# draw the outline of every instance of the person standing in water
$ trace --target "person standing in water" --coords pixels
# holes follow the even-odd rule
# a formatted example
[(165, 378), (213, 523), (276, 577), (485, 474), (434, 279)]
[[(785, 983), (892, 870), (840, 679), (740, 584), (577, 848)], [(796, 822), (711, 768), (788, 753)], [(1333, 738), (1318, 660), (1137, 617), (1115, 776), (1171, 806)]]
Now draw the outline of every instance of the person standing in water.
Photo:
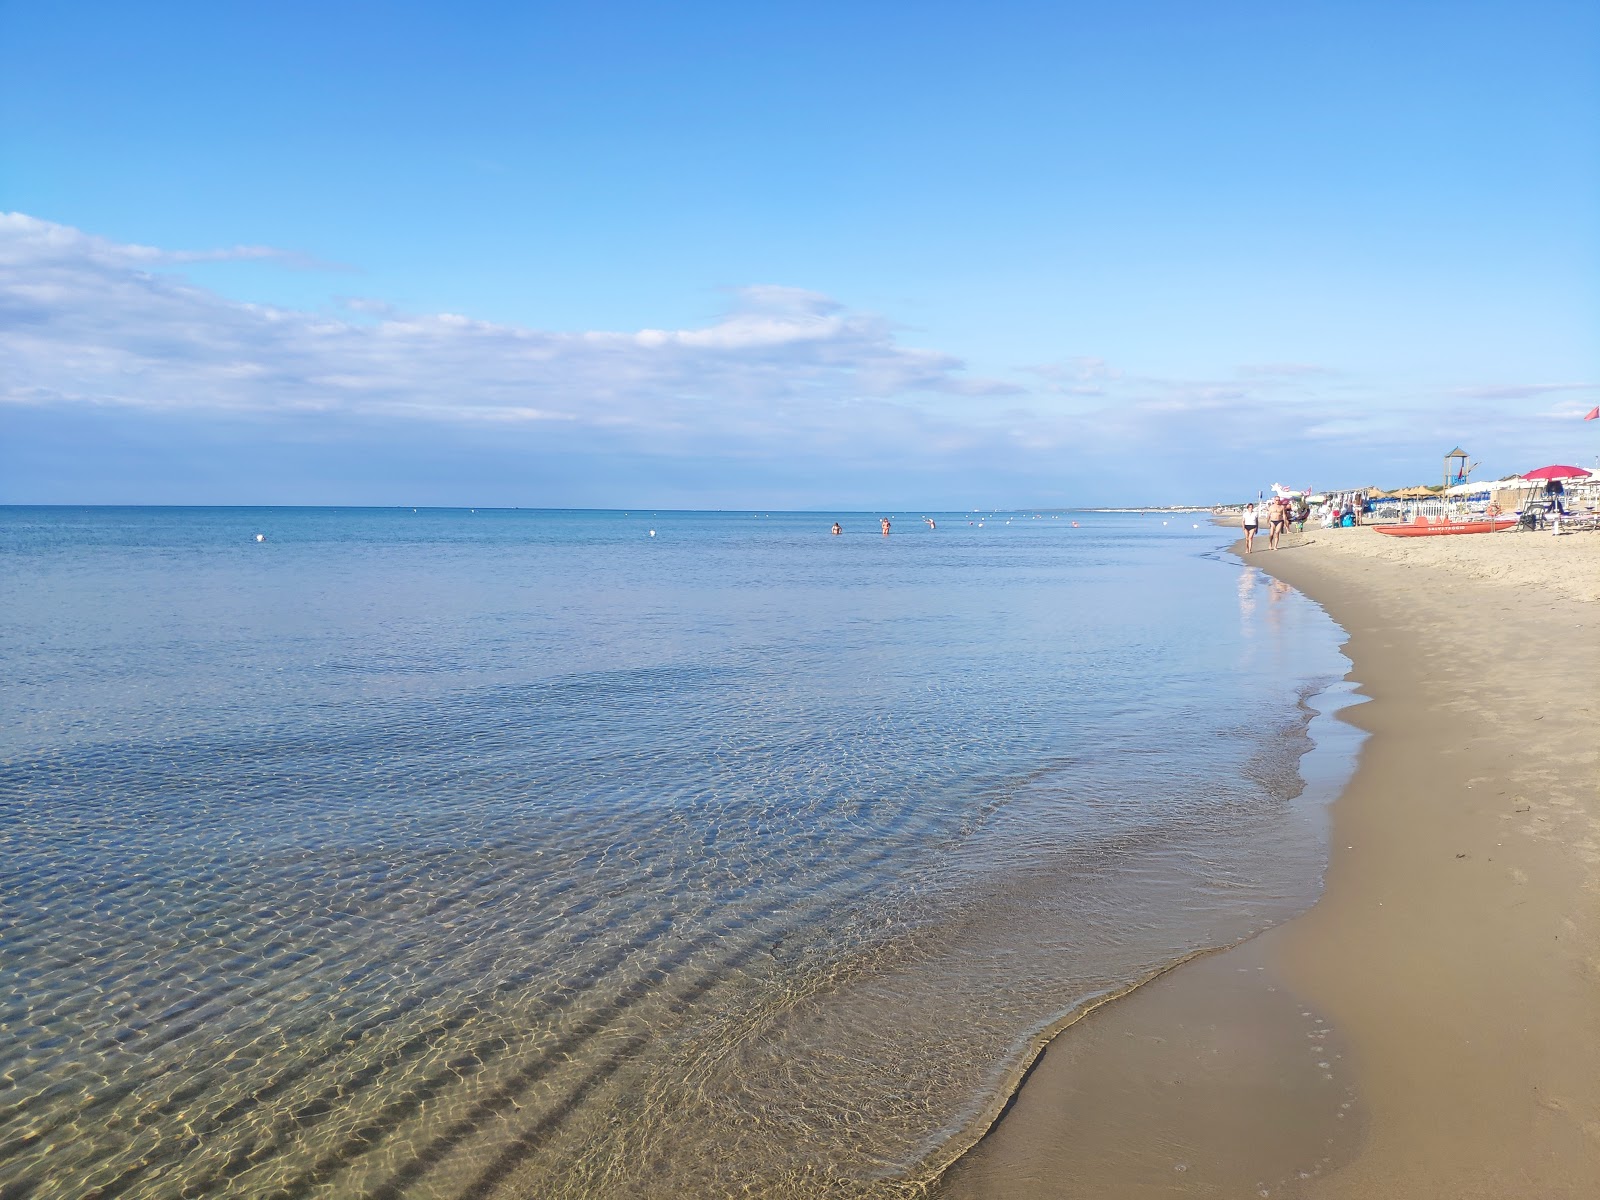
[(831, 535), (838, 536), (842, 534), (842, 527), (839, 522), (836, 521), (831, 528)]
[(924, 520), (930, 529), (936, 529), (936, 524), (933, 518), (923, 517)]
[(1245, 542), (1245, 553), (1251, 553), (1253, 549), (1253, 544), (1259, 525), (1259, 514), (1255, 504), (1251, 503), (1245, 506), (1242, 515), (1242, 524)]
[(880, 519), (882, 535), (886, 537), (890, 535), (891, 529), (891, 521), (887, 516)]

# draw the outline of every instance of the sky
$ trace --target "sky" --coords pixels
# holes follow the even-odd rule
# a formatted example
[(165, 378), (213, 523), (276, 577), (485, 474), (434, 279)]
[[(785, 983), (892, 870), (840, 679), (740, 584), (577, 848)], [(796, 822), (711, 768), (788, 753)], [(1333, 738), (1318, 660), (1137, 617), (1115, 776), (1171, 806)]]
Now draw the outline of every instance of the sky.
[(1600, 7), (1590, 3), (1255, 2), (662, 4), (0, 3), (0, 503), (224, 503), (841, 508), (1213, 503), (1275, 483), (1323, 488), (1432, 482), (1457, 444), (1492, 478), (1551, 462), (1597, 465), (1600, 422), (1580, 419), (1600, 401)]

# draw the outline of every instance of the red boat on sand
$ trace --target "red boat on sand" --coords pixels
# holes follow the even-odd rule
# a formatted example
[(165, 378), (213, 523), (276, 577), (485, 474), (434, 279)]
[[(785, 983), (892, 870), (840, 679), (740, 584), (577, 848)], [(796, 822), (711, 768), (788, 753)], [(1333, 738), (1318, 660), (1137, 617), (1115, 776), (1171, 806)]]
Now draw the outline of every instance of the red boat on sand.
[(1517, 523), (1517, 517), (1513, 515), (1503, 516), (1496, 515), (1482, 520), (1466, 521), (1434, 520), (1430, 522), (1426, 517), (1418, 516), (1413, 524), (1373, 526), (1379, 533), (1391, 536), (1406, 537), (1436, 536), (1487, 533), (1508, 529)]

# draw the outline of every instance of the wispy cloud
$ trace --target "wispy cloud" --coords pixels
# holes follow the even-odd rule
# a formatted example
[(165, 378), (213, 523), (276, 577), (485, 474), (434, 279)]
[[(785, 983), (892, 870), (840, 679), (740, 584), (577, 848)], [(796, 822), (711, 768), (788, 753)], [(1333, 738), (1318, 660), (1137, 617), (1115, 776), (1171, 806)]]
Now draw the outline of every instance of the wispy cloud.
[(1284, 380), (1333, 377), (1341, 373), (1331, 368), (1313, 364), (1286, 362), (1282, 363), (1241, 364), (1237, 369), (1240, 376), (1249, 379), (1273, 379)]
[(108, 269), (157, 267), (220, 262), (271, 261), (287, 266), (315, 270), (345, 269), (338, 265), (326, 263), (300, 252), (259, 245), (246, 245), (204, 250), (175, 250), (113, 241), (20, 213), (0, 213), (0, 265), (15, 270), (44, 268), (72, 263), (94, 263)]
[[(185, 277), (189, 264), (260, 260), (298, 268), (310, 260), (269, 246), (184, 251), (125, 244), (21, 214), (0, 215), (0, 397), (12, 436), (0, 442), (10, 480), (27, 468), (36, 482), (10, 495), (78, 497), (95, 478), (69, 479), (78, 446), (94, 441), (114, 456), (131, 434), (172, 454), (162, 462), (227, 461), (218, 478), (281, 446), (254, 498), (290, 498), (272, 488), (297, 462), (335, 463), (321, 477), (417, 475), (425, 464), (456, 454), (459, 476), (479, 486), (479, 463), (493, 461), (520, 486), (534, 461), (553, 480), (546, 502), (606, 502), (655, 473), (682, 503), (711, 498), (709, 474), (742, 479), (740, 494), (761, 495), (769, 483), (796, 501), (897, 494), (906, 486), (940, 489), (919, 494), (1092, 501), (1223, 496), (1234, 482), (1273, 475), (1365, 477), (1383, 463), (1407, 471), (1461, 440), (1497, 453), (1496, 470), (1563, 453), (1582, 384), (1398, 386), (1338, 368), (1286, 361), (1218, 368), (1212, 377), (1174, 378), (1088, 354), (1016, 370), (1028, 386), (972, 373), (958, 354), (910, 345), (901, 326), (817, 292), (771, 284), (730, 289), (722, 315), (694, 327), (552, 332), (452, 313), (407, 313), (381, 297), (350, 297), (321, 312), (229, 300)], [(50, 463), (29, 447), (52, 446)]]
[(182, 253), (117, 243), (16, 213), (0, 218), (0, 307), (7, 329), (0, 339), (5, 371), (4, 400), (26, 404), (89, 404), (160, 410), (295, 412), (318, 411), (451, 422), (570, 423), (611, 430), (781, 432), (818, 406), (858, 405), (937, 394), (972, 397), (1013, 393), (1015, 385), (970, 377), (957, 356), (902, 345), (888, 321), (802, 289), (761, 285), (734, 290), (727, 313), (698, 328), (553, 333), (448, 313), (407, 314), (373, 298), (347, 300), (350, 317), (235, 302), (154, 267), (230, 259), (295, 259), (266, 246)]
[(1037, 365), (1027, 368), (1028, 372), (1043, 381), (1043, 390), (1069, 396), (1098, 397), (1107, 395), (1110, 385), (1122, 378), (1122, 372), (1102, 358), (1090, 356), (1076, 356), (1062, 362)]
[(1566, 383), (1510, 384), (1472, 387), (1456, 389), (1451, 394), (1467, 399), (1484, 400), (1507, 400), (1530, 399), (1546, 395), (1600, 390), (1600, 384), (1579, 382)]

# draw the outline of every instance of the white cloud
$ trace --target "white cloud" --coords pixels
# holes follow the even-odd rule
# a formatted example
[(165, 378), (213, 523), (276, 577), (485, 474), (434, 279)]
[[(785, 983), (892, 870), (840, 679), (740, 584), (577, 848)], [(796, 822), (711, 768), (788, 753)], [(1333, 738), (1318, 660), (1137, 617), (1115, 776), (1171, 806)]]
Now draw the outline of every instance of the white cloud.
[[(1507, 470), (1567, 456), (1584, 384), (1467, 386), (1472, 380), (1388, 381), (1291, 361), (1217, 367), (1211, 377), (1172, 379), (1087, 354), (1025, 369), (1032, 388), (971, 376), (955, 354), (903, 344), (904, 333), (883, 316), (855, 311), (823, 294), (774, 284), (730, 289), (725, 313), (700, 327), (549, 332), (452, 313), (406, 314), (378, 296), (345, 298), (337, 310), (312, 312), (235, 301), (196, 285), (181, 274), (188, 263), (259, 259), (304, 266), (295, 254), (264, 247), (182, 252), (119, 243), (21, 214), (0, 214), (0, 404), (9, 405), (10, 429), (71, 430), (61, 444), (104, 430), (159, 426), (181, 460), (190, 434), (214, 446), (251, 448), (277, 435), (344, 446), (352, 462), (381, 476), (397, 444), (470, 446), (467, 457), (504, 450), (595, 475), (594, 499), (663, 462), (687, 477), (682, 498), (693, 501), (711, 463), (720, 472), (745, 464), (752, 479), (787, 472), (797, 495), (826, 500), (840, 478), (856, 479), (857, 494), (893, 494), (900, 479), (955, 489), (981, 486), (992, 499), (1045, 497), (1086, 502), (1147, 498), (1150, 479), (1159, 478), (1168, 498), (1207, 498), (1256, 475), (1367, 477), (1379, 462), (1425, 477), (1439, 452), (1465, 439)], [(4, 449), (21, 462), (33, 444), (14, 436)]]
[(255, 412), (310, 410), (455, 422), (559, 420), (602, 428), (731, 429), (782, 435), (822, 399), (851, 404), (928, 394), (985, 395), (1018, 390), (1000, 382), (970, 379), (953, 355), (901, 345), (887, 321), (800, 289), (764, 285), (738, 289), (725, 316), (701, 328), (555, 333), (484, 321), (460, 314), (403, 314), (370, 297), (346, 301), (351, 318), (234, 302), (153, 267), (222, 259), (293, 258), (265, 247), (241, 247), (217, 252), (174, 252), (117, 243), (20, 214), (0, 216), (3, 396), (12, 403), (112, 405), (135, 409)]
[(241, 246), (201, 251), (168, 250), (136, 244), (118, 243), (21, 213), (0, 213), (0, 266), (16, 268), (54, 263), (92, 261), (107, 266), (160, 266), (215, 262), (272, 260), (290, 266), (326, 269), (330, 266), (300, 253), (263, 246)]

